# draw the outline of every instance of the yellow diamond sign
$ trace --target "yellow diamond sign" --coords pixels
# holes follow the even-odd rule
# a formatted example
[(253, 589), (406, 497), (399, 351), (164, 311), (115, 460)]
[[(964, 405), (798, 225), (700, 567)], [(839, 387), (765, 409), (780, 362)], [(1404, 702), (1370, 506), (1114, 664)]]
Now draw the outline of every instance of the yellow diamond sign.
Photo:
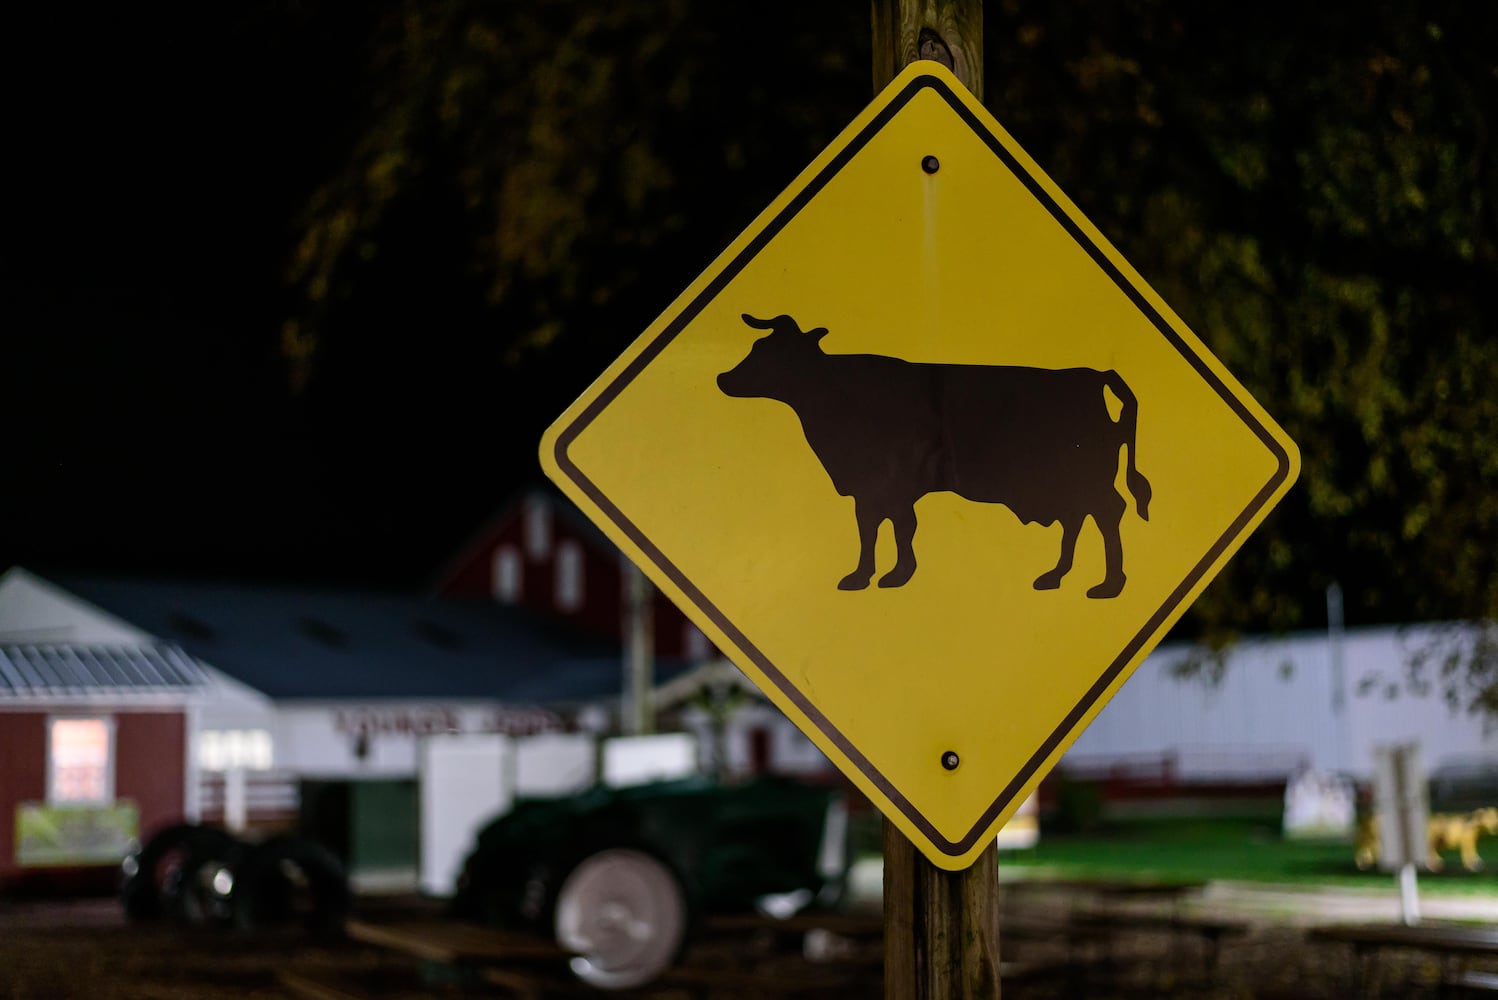
[(935, 863), (950, 870), (969, 866), (1015, 809), (1290, 486), (1299, 466), (1295, 445), (979, 103), (940, 65), (922, 61), (905, 70), (550, 428), (541, 446), (547, 473)]

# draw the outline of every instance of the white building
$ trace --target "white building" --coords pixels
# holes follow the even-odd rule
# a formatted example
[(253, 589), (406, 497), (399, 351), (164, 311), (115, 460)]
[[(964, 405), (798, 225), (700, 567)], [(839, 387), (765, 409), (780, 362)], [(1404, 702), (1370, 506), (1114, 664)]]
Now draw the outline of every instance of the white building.
[(1373, 778), (1375, 746), (1418, 741), (1424, 761), (1433, 768), (1443, 760), (1498, 752), (1498, 735), (1489, 719), (1449, 705), (1438, 678), (1426, 671), (1427, 685), (1410, 684), (1410, 663), (1433, 653), (1440, 654), (1471, 640), (1474, 630), (1454, 625), (1356, 628), (1337, 638), (1324, 633), (1247, 639), (1230, 648), (1217, 678), (1179, 678), (1175, 670), (1192, 651), (1182, 644), (1163, 645), (1148, 658), (1068, 752), (1062, 766), (1085, 769), (1120, 760), (1172, 756), (1179, 779), (1190, 781), (1266, 775), (1282, 777), (1301, 767), (1346, 773), (1363, 782)]
[[(414, 875), (418, 852), (420, 751), (424, 738), (438, 734), (530, 734), (605, 727), (621, 686), (621, 659), (613, 644), (565, 629), (523, 608), (422, 597), (64, 575), (49, 581), (18, 567), (0, 576), (0, 647), (52, 650), (105, 647), (181, 658), (194, 668), (194, 683), (179, 712), (177, 741), (185, 750), (179, 815), (155, 817), (141, 829), (187, 818), (263, 830), (296, 826), (340, 855), (357, 876)], [(0, 747), (8, 725), (30, 722), (35, 713), (6, 712), (0, 697)]]
[[(1164, 644), (1151, 654), (1064, 756), (1058, 769), (1082, 777), (1120, 777), (1165, 785), (1275, 783), (1307, 768), (1344, 773), (1362, 782), (1372, 781), (1375, 746), (1417, 741), (1426, 765), (1498, 753), (1498, 732), (1489, 719), (1449, 706), (1439, 682), (1421, 686), (1410, 684), (1410, 662), (1433, 653), (1442, 654), (1471, 640), (1475, 631), (1461, 626), (1429, 625), (1353, 629), (1335, 639), (1325, 633), (1241, 640), (1226, 653), (1219, 669), (1184, 678), (1177, 669), (1194, 651), (1187, 643)], [(718, 746), (731, 773), (774, 771), (806, 774), (832, 767), (809, 740), (754, 690), (753, 685), (726, 661), (714, 661), (661, 687), (662, 704), (678, 707), (706, 749)], [(721, 723), (707, 706), (714, 704), (734, 706)]]

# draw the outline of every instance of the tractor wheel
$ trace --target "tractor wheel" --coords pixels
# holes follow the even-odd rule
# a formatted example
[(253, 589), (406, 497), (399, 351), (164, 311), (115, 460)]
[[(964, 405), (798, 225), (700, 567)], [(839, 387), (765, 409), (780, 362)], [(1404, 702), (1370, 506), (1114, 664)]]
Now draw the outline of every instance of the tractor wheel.
[(234, 922), (243, 929), (258, 929), (280, 925), (295, 924), (315, 933), (340, 931), (352, 905), (352, 894), (344, 869), (335, 856), (317, 844), (299, 837), (283, 835), (271, 838), (249, 850), (237, 873), (234, 891)]
[(187, 898), (204, 872), (222, 865), (229, 867), (245, 846), (232, 835), (218, 828), (183, 823), (166, 827), (155, 834), (140, 851), (129, 856), (124, 862), (120, 898), (127, 917), (133, 921), (174, 917), (192, 922), (195, 915), (204, 911)]
[(672, 870), (655, 856), (635, 849), (609, 848), (585, 857), (564, 879), (557, 893), (553, 912), (556, 943), (575, 954), (570, 965), (576, 977), (600, 989), (625, 989), (651, 982), (677, 958), (686, 936), (688, 909), (681, 883)]

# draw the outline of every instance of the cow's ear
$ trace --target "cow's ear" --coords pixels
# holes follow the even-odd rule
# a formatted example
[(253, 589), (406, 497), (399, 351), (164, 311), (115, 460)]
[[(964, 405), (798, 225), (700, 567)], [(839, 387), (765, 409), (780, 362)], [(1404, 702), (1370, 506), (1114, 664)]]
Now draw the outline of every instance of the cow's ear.
[(808, 336), (819, 342), (824, 337), (829, 333), (828, 329), (824, 327), (818, 327), (806, 332)]

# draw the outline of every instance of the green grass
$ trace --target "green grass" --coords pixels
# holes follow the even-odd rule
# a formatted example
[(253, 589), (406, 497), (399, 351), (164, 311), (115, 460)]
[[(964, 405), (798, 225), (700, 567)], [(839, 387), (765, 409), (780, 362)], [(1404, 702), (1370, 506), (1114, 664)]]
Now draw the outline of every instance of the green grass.
[[(1348, 842), (1285, 840), (1276, 822), (1260, 818), (1193, 818), (1115, 820), (1090, 833), (1043, 833), (1036, 848), (1001, 854), (1000, 869), (1022, 869), (1029, 874), (1063, 878), (1086, 878), (1249, 881), (1289, 885), (1388, 888), (1395, 878), (1391, 873), (1358, 871), (1353, 860), (1353, 846)], [(1491, 868), (1478, 874), (1463, 871), (1455, 854), (1448, 856), (1446, 872), (1419, 874), (1421, 891), (1498, 895), (1498, 843), (1487, 841)]]

